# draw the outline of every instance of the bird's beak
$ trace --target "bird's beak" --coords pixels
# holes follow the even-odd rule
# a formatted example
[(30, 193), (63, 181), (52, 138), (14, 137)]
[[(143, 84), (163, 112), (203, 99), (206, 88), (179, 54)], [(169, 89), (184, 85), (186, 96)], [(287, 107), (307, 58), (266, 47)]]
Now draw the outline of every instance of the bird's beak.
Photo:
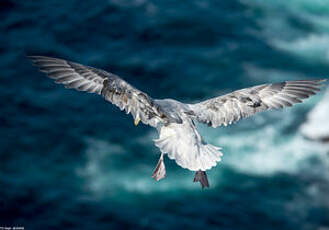
[(141, 119), (137, 118), (134, 120), (134, 125), (137, 126), (139, 124), (140, 120)]

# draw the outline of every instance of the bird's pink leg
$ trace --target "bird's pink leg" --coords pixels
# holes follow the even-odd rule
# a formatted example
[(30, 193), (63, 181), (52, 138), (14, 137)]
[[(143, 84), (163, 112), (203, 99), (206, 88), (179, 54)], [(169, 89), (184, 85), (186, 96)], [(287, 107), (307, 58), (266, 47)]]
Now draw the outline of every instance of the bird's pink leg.
[(164, 162), (163, 157), (164, 154), (162, 152), (159, 160), (152, 175), (152, 179), (153, 178), (157, 181), (161, 180), (162, 179), (166, 176), (166, 171)]
[(198, 170), (200, 171), (196, 171), (195, 176), (193, 182), (200, 182), (200, 183), (202, 187), (202, 189), (205, 187), (209, 187), (209, 183), (208, 181), (206, 172), (204, 171)]

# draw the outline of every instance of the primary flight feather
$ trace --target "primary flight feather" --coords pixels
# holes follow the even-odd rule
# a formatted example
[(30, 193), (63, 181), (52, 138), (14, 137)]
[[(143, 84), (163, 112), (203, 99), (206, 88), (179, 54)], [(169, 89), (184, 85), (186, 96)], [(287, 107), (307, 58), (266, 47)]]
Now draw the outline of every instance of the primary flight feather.
[(222, 154), (219, 147), (206, 143), (200, 135), (195, 125), (195, 121), (207, 124), (215, 128), (221, 125), (227, 125), (262, 111), (281, 108), (298, 103), (319, 91), (320, 84), (327, 80), (310, 80), (288, 81), (278, 83), (266, 84), (240, 90), (194, 104), (185, 104), (172, 99), (153, 99), (145, 93), (137, 89), (116, 75), (105, 71), (61, 59), (41, 56), (30, 56), (31, 61), (57, 83), (63, 84), (67, 88), (73, 88), (77, 90), (101, 95), (107, 100), (133, 116), (136, 126), (140, 121), (157, 129), (160, 137), (153, 141), (162, 153), (152, 175), (157, 181), (165, 177), (166, 173), (164, 162), (164, 154), (167, 154), (170, 159), (174, 159), (178, 165), (195, 172), (194, 182), (200, 182), (202, 187), (209, 187), (206, 171), (212, 168), (221, 160)]

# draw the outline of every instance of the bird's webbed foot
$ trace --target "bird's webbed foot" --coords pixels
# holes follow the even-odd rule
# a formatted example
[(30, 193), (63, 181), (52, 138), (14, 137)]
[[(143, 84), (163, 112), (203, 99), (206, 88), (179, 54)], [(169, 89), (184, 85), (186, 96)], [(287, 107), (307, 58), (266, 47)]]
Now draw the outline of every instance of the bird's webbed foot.
[(166, 171), (164, 162), (163, 157), (164, 154), (162, 152), (159, 160), (153, 172), (152, 177), (153, 178), (157, 181), (161, 180), (161, 179), (165, 178), (166, 174)]
[(209, 183), (208, 181), (206, 172), (204, 171), (198, 170), (200, 171), (196, 171), (195, 176), (193, 182), (200, 182), (200, 183), (202, 187), (202, 189), (205, 187), (209, 187)]

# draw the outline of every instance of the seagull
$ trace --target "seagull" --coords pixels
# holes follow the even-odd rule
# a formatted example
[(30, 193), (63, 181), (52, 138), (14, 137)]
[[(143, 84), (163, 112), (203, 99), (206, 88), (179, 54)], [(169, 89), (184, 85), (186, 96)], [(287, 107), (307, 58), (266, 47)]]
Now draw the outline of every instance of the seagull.
[(327, 79), (315, 80), (306, 80), (286, 81), (277, 83), (265, 84), (239, 90), (194, 104), (186, 104), (173, 99), (154, 99), (145, 93), (137, 89), (115, 74), (98, 69), (62, 59), (42, 56), (29, 56), (32, 62), (36, 66), (50, 78), (55, 80), (55, 83), (62, 84), (67, 88), (71, 88), (81, 91), (98, 94), (127, 113), (132, 115), (136, 127), (141, 122), (157, 129), (160, 138), (154, 140), (155, 145), (160, 149), (161, 155), (151, 177), (158, 181), (166, 177), (164, 159), (165, 153), (171, 159), (176, 161), (179, 166), (195, 172), (194, 182), (200, 182), (202, 188), (209, 187), (206, 171), (217, 165), (221, 160), (223, 155), (220, 148), (208, 143), (202, 138), (197, 129), (195, 123), (203, 123), (214, 128), (222, 125), (226, 126), (242, 119), (263, 111), (291, 106), (316, 93), (321, 85)]

